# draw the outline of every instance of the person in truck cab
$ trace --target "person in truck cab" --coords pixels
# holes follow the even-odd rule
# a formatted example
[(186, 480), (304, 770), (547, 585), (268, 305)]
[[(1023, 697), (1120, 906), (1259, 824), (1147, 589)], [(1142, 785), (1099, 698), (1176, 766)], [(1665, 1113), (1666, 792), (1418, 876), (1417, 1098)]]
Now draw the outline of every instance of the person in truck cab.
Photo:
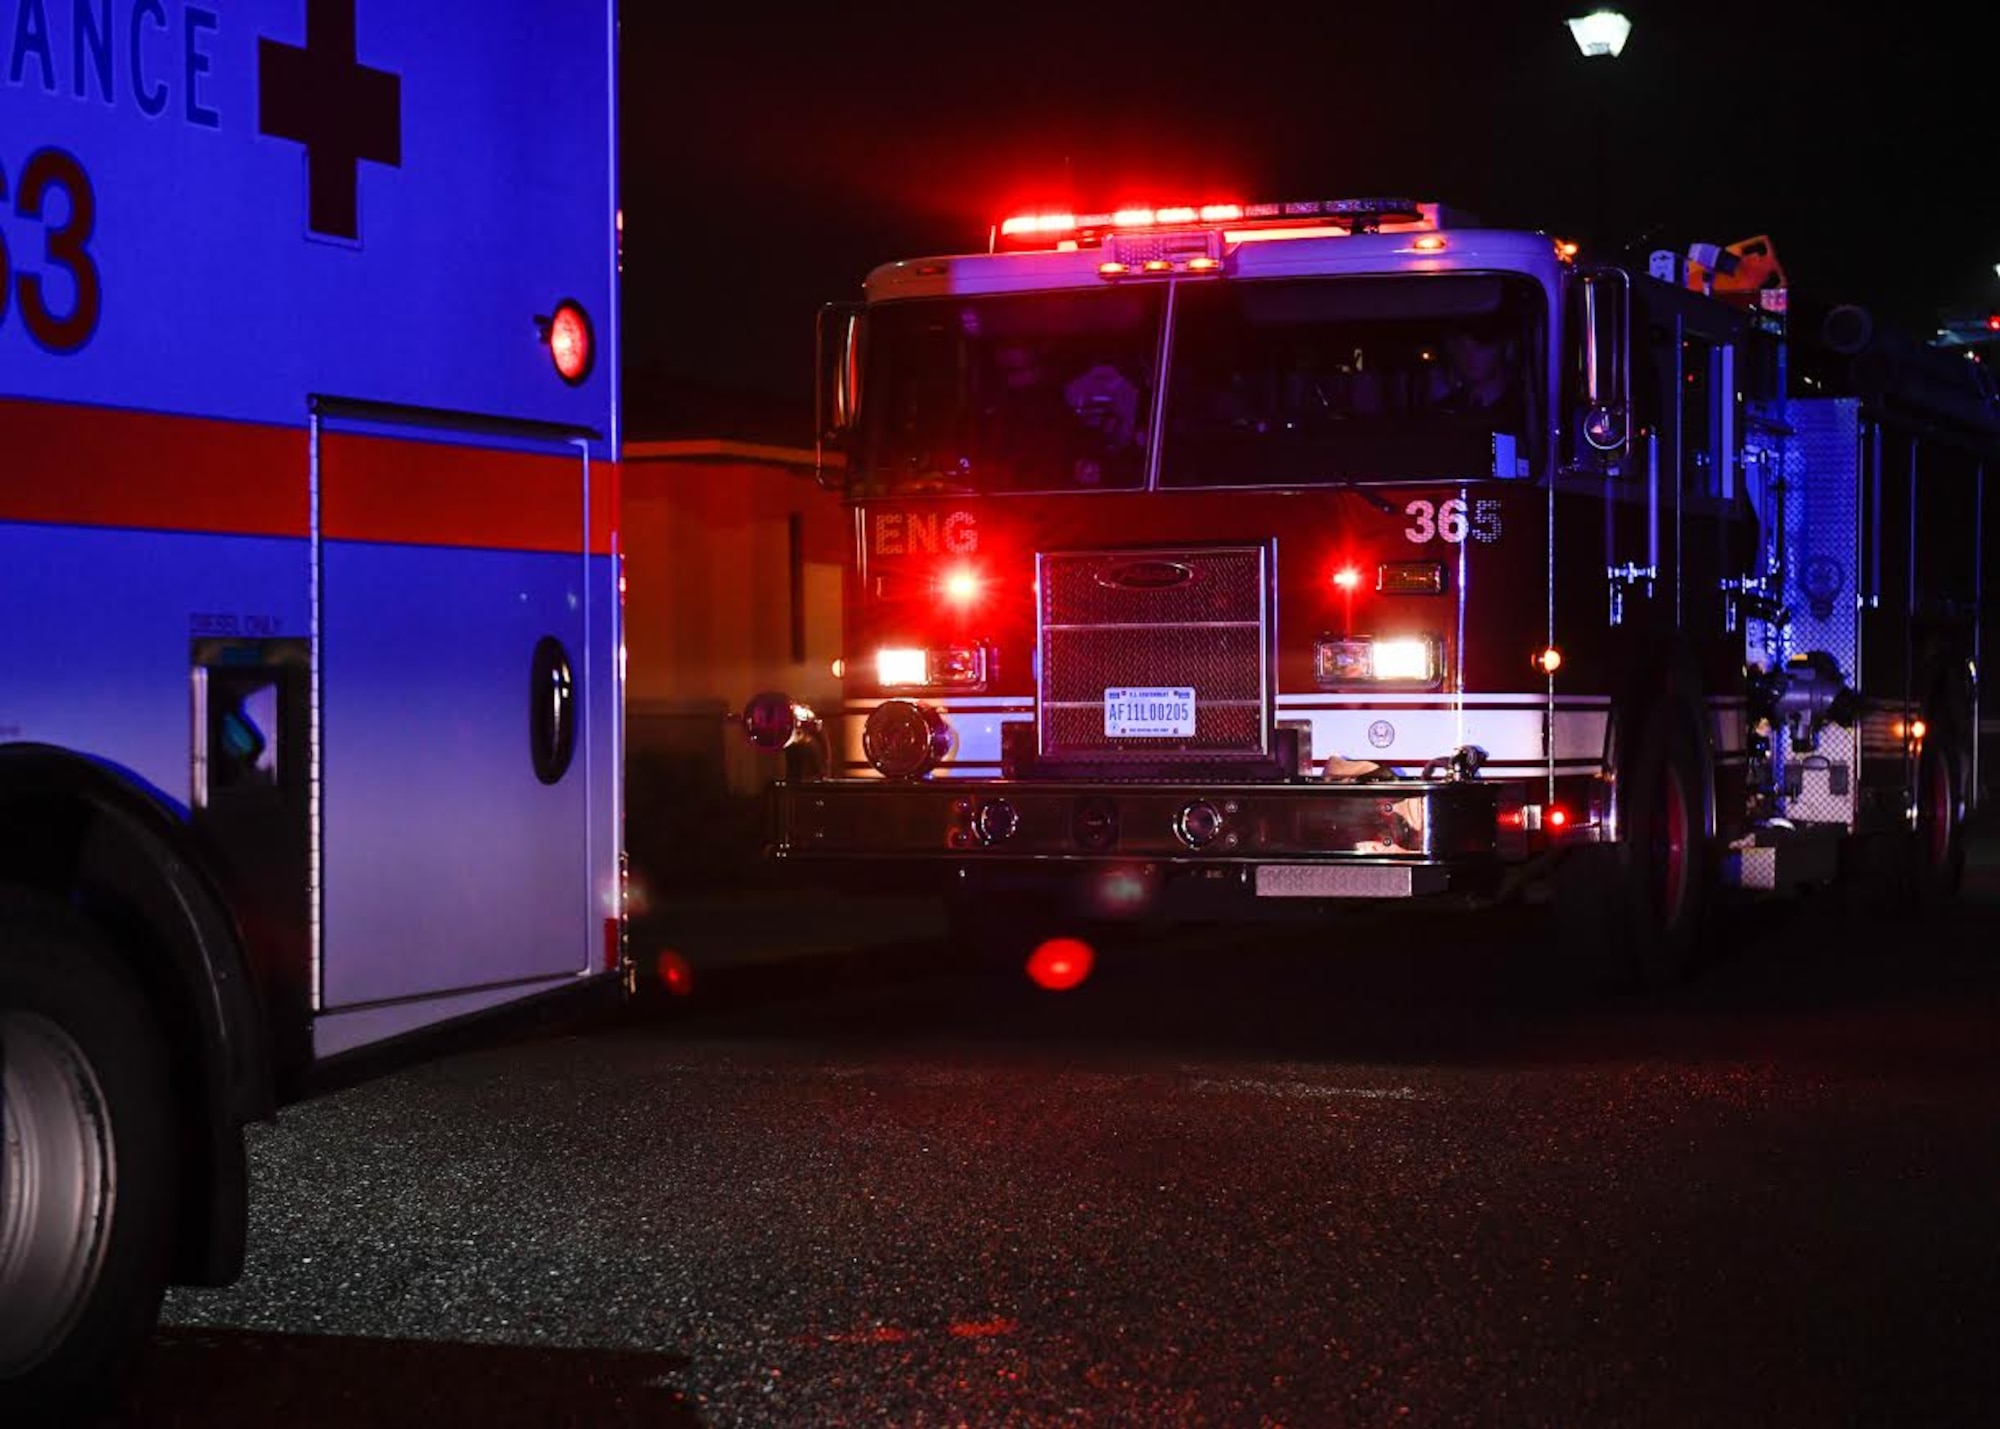
[(1498, 430), (1514, 431), (1519, 428), (1522, 417), (1520, 385), (1512, 342), (1503, 336), (1459, 328), (1447, 334), (1442, 344), (1443, 361), (1435, 365), (1430, 373), (1428, 409), (1450, 415), (1490, 417)]

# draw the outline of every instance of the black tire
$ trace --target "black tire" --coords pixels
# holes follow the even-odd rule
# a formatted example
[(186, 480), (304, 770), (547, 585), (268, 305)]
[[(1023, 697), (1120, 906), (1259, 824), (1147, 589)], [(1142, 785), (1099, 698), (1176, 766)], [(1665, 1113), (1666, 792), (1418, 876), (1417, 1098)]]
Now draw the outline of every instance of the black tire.
[(139, 1358), (156, 1326), (169, 1271), (177, 1168), (177, 1145), (167, 1045), (134, 977), (89, 924), (59, 906), (0, 901), (0, 1120), (5, 1132), (4, 1189), (0, 1201), (0, 1423), (80, 1423), (115, 1406), (129, 1388)]
[(1703, 965), (1712, 928), (1717, 873), (1706, 832), (1707, 766), (1692, 719), (1670, 707), (1657, 712), (1642, 731), (1635, 753), (1620, 775), (1619, 843), (1575, 849), (1564, 861), (1556, 880), (1554, 913), (1557, 945), (1565, 961), (1596, 988), (1659, 991), (1685, 983)]
[(1934, 722), (1919, 751), (1915, 784), (1916, 823), (1904, 847), (1898, 900), (1904, 912), (1919, 917), (1933, 916), (1962, 891), (1966, 862), (1963, 791), (1966, 786), (1964, 745), (1948, 721)]

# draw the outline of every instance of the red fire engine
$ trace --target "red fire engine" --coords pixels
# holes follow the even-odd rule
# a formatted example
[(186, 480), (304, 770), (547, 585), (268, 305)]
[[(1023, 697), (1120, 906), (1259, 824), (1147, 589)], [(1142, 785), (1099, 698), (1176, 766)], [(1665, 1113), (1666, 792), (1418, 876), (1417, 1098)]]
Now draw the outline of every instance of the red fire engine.
[(1863, 884), (1919, 908), (1959, 887), (1965, 821), (1982, 800), (1978, 650), (2000, 407), (1985, 366), (1881, 331), (1860, 306), (1805, 313), (1766, 239), (1651, 254), (1645, 269), (1589, 262), (1545, 232), (1489, 227), (1431, 203), (1364, 199), (1020, 217), (997, 227), (989, 251), (887, 263), (820, 319), (822, 442), (837, 448), (855, 539), (845, 583), (843, 703), (824, 717), (778, 691), (756, 695), (741, 714), (754, 743), (810, 751), (772, 789), (775, 857), (940, 874), (974, 916), (996, 891), (1047, 889), (1084, 918), (1236, 900), (1244, 913), (1359, 900), (1490, 900), (1551, 892), (1565, 941), (1623, 979), (1654, 987), (1689, 975), (1725, 895)]

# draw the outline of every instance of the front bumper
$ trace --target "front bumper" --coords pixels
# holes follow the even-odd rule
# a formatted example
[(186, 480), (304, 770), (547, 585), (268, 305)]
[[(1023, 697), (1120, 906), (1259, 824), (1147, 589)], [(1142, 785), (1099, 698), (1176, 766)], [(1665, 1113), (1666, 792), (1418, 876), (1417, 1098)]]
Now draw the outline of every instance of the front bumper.
[(1526, 856), (1519, 786), (1479, 780), (1261, 783), (980, 780), (901, 781), (826, 778), (778, 782), (771, 787), (772, 855), (792, 859), (932, 861), (956, 865), (1160, 863), (1182, 869), (1234, 870), (1261, 897), (1395, 897), (1478, 889), (1493, 882), (1503, 867)]

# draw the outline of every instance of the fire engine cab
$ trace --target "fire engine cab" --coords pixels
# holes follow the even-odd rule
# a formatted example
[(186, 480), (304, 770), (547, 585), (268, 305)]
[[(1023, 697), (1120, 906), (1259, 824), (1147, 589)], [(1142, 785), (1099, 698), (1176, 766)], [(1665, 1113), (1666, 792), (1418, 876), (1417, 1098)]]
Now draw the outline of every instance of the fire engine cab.
[(1245, 913), (1356, 900), (1469, 901), (1550, 895), (1566, 939), (1620, 979), (1655, 987), (1689, 975), (1724, 895), (1860, 884), (1920, 909), (1960, 884), (1964, 823), (1983, 798), (1977, 670), (2000, 406), (1985, 366), (1885, 331), (1858, 305), (1804, 311), (1766, 239), (1655, 252), (1642, 264), (1593, 263), (1547, 232), (1486, 226), (1431, 201), (1359, 199), (1020, 216), (997, 226), (986, 251), (886, 263), (820, 318), (821, 438), (853, 514), (840, 707), (821, 713), (776, 690), (752, 697), (740, 717), (758, 746), (803, 751), (772, 787), (773, 857), (938, 874), (976, 920), (994, 894), (1039, 887), (1085, 918), (1234, 900)]

